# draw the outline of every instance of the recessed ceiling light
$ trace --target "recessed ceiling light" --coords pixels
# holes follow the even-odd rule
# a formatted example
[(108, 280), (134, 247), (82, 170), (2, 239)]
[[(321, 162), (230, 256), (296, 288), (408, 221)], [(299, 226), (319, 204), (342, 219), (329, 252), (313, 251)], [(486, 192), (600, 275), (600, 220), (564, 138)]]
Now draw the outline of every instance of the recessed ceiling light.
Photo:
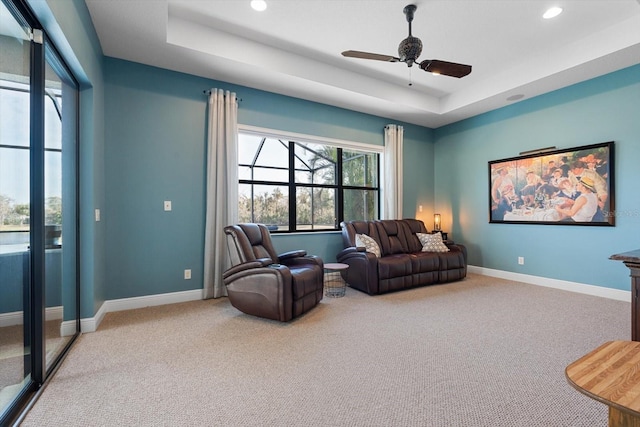
[(559, 7), (551, 7), (543, 14), (543, 18), (546, 19), (550, 19), (555, 17), (562, 13), (563, 9)]
[(254, 10), (258, 11), (262, 11), (266, 10), (267, 6), (266, 1), (262, 0), (251, 0), (251, 6)]

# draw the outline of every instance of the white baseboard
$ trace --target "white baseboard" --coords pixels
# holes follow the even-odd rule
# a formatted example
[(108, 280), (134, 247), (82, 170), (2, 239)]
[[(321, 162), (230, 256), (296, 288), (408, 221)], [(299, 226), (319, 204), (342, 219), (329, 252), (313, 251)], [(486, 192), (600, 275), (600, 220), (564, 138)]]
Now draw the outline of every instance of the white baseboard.
[[(20, 311), (15, 311), (17, 312), (12, 312), (0, 314), (0, 327), (5, 327), (9, 326), (20, 325), (24, 323), (24, 312)], [(45, 321), (54, 320), (58, 320), (63, 318), (63, 306), (57, 306), (55, 307), (50, 307), (46, 308), (45, 313)]]
[[(81, 332), (95, 332), (107, 312), (112, 312), (154, 306), (184, 302), (203, 299), (204, 294), (202, 289), (194, 290), (119, 299), (105, 301), (93, 317), (81, 319)], [(23, 324), (23, 311), (0, 313), (0, 327), (19, 325)], [(46, 320), (59, 320), (63, 318), (63, 306), (47, 308), (45, 312)], [(75, 334), (75, 320), (62, 322), (60, 331), (62, 336), (67, 336)]]
[(92, 332), (96, 332), (106, 313), (147, 307), (191, 301), (203, 299), (204, 293), (202, 289), (195, 290), (185, 291), (170, 293), (110, 300), (104, 302), (96, 313), (94, 317), (81, 319), (81, 330), (83, 333)]
[(622, 290), (609, 288), (567, 281), (517, 273), (474, 266), (469, 265), (467, 272), (493, 277), (517, 281), (530, 284), (559, 289), (579, 293), (602, 297), (617, 300), (631, 302), (631, 292)]
[[(631, 292), (627, 291), (567, 281), (486, 268), (469, 265), (468, 272), (487, 276), (494, 277), (547, 287), (628, 302), (631, 302)], [(81, 329), (82, 333), (93, 332), (97, 330), (106, 313), (169, 304), (198, 300), (203, 299), (203, 289), (186, 291), (111, 300), (104, 302), (93, 317), (81, 319)], [(0, 327), (23, 324), (23, 312), (12, 312), (0, 314)], [(46, 320), (62, 319), (62, 307), (53, 307), (46, 310)], [(75, 321), (66, 321), (61, 323), (61, 332), (63, 336), (75, 334)]]
[(63, 321), (60, 326), (60, 333), (62, 337), (66, 336), (70, 336), (74, 334), (75, 334), (76, 330), (76, 326), (75, 328), (76, 322), (74, 321)]

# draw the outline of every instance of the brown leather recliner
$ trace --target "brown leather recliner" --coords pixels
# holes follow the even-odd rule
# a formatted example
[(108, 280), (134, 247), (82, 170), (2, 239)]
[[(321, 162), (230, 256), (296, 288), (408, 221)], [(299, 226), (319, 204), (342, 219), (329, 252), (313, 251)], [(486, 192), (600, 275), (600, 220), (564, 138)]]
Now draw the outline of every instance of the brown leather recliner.
[(223, 279), (231, 304), (239, 310), (247, 314), (280, 321), (288, 321), (308, 311), (317, 305), (323, 296), (324, 263), (319, 256), (308, 256), (304, 250), (292, 251), (278, 255), (273, 246), (268, 228), (261, 224), (239, 224), (225, 227), (228, 248), (232, 267), (223, 273)]

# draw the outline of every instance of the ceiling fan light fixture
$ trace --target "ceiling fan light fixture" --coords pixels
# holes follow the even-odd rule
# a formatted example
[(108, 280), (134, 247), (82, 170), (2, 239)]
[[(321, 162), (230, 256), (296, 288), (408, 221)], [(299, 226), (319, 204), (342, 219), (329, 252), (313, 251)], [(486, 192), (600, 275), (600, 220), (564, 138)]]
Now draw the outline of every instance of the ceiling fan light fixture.
[(252, 8), (257, 11), (262, 11), (266, 10), (267, 6), (267, 4), (265, 0), (251, 0), (251, 4), (250, 2)]
[(563, 9), (560, 7), (551, 7), (543, 14), (543, 18), (546, 19), (551, 19), (558, 16), (558, 15), (562, 13)]
[(410, 68), (420, 55), (422, 51), (422, 44), (421, 40), (413, 36), (409, 36), (401, 42), (398, 48), (398, 52), (399, 56), (401, 62), (406, 62)]

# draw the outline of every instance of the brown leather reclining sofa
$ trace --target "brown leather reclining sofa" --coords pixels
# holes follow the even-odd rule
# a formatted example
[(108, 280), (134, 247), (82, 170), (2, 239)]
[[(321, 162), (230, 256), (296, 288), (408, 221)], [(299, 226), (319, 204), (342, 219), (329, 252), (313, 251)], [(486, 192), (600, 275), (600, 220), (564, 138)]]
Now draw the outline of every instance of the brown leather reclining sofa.
[[(428, 233), (422, 221), (414, 219), (398, 220), (352, 221), (341, 223), (344, 248), (337, 256), (337, 262), (348, 264), (349, 268), (343, 272), (343, 277), (349, 286), (372, 295), (439, 283), (449, 282), (462, 279), (467, 275), (467, 251), (465, 246), (445, 241), (449, 252), (423, 252), (417, 233)], [(373, 253), (366, 252), (364, 247), (356, 247), (356, 234), (364, 234), (374, 239), (378, 244), (381, 254), (379, 258)]]

